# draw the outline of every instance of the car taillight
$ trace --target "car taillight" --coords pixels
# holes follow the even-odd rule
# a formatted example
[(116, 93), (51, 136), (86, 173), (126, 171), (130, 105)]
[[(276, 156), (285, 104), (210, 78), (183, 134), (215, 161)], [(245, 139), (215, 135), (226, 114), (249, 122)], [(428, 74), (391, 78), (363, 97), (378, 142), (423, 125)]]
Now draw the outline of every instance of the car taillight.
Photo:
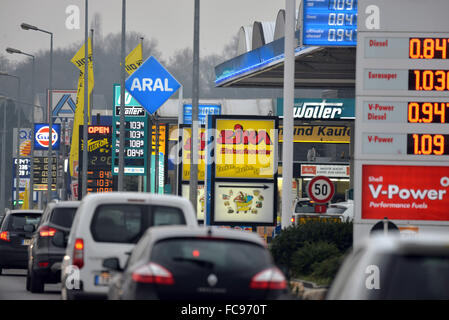
[(73, 255), (73, 264), (79, 268), (80, 269), (83, 267), (84, 263), (84, 243), (83, 239), (79, 238), (78, 237), (75, 241)]
[(291, 219), (291, 222), (294, 226), (295, 224), (295, 219), (294, 215)]
[(57, 230), (51, 227), (47, 226), (41, 226), (43, 227), (39, 228), (39, 233), (40, 237), (53, 237), (57, 231)]
[(10, 240), (9, 232), (8, 231), (4, 231), (0, 233), (0, 240), (7, 241), (9, 242)]
[(141, 283), (152, 283), (166, 285), (174, 285), (174, 280), (173, 276), (170, 271), (163, 267), (155, 263), (149, 263), (138, 268), (133, 272), (132, 277), (133, 281)]
[(279, 269), (274, 267), (262, 271), (256, 274), (252, 279), (250, 283), (250, 289), (257, 289), (280, 290), (285, 289), (287, 285), (285, 277)]

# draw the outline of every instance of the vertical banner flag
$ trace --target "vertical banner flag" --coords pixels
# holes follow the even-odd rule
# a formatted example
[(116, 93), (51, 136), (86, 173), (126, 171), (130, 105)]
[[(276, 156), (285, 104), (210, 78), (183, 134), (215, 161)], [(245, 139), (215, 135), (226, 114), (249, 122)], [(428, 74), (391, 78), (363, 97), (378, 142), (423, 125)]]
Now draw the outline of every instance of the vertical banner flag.
[[(79, 159), (78, 148), (79, 150), (79, 125), (84, 124), (84, 71), (85, 59), (84, 55), (85, 51), (84, 43), (83, 45), (74, 56), (71, 61), (80, 71), (78, 82), (77, 92), (76, 107), (73, 125), (69, 165), (70, 169), (70, 173), (72, 177), (77, 178), (78, 176), (78, 170), (77, 170)], [(92, 49), (91, 40), (89, 37), (88, 42), (88, 109), (90, 104), (90, 95), (94, 86), (94, 78), (92, 58)], [(90, 112), (88, 112), (89, 116)], [(90, 117), (89, 122), (90, 124)]]
[(142, 57), (142, 45), (140, 42), (129, 54), (126, 58), (125, 61), (125, 68), (128, 74), (131, 75), (142, 63), (143, 62)]
[(27, 182), (25, 189), (23, 201), (22, 209), (32, 209), (30, 208), (29, 199), (29, 185)]

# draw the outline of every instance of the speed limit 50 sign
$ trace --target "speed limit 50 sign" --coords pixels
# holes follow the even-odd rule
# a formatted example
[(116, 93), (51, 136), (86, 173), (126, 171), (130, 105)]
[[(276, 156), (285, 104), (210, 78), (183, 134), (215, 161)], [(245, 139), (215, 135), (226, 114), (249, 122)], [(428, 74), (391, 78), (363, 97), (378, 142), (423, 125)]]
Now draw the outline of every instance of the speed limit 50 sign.
[(334, 195), (335, 189), (334, 185), (331, 180), (327, 177), (323, 176), (316, 176), (308, 183), (307, 187), (307, 191), (309, 198), (317, 203), (326, 203), (330, 201)]

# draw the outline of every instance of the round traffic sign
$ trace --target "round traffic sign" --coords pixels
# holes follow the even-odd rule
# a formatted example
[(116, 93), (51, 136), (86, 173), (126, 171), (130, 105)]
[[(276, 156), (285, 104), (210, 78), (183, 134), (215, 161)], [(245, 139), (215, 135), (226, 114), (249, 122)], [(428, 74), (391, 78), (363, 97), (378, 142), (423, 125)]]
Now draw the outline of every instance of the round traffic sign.
[(334, 195), (335, 189), (334, 185), (331, 180), (327, 177), (323, 176), (316, 176), (308, 183), (307, 187), (307, 191), (309, 198), (317, 203), (326, 203), (330, 201)]

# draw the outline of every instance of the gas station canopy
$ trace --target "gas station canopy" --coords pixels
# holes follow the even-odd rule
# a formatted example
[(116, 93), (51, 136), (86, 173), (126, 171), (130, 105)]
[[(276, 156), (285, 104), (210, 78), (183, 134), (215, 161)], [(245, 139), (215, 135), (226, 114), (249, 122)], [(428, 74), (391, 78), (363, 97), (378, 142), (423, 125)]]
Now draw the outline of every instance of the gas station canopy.
[[(304, 46), (295, 48), (295, 88), (317, 88), (321, 89), (338, 88), (355, 88), (355, 69), (356, 47), (330, 47)], [(284, 60), (284, 38), (281, 38), (256, 49), (245, 53), (223, 63), (215, 67), (216, 79), (214, 84), (218, 87), (283, 87)]]

